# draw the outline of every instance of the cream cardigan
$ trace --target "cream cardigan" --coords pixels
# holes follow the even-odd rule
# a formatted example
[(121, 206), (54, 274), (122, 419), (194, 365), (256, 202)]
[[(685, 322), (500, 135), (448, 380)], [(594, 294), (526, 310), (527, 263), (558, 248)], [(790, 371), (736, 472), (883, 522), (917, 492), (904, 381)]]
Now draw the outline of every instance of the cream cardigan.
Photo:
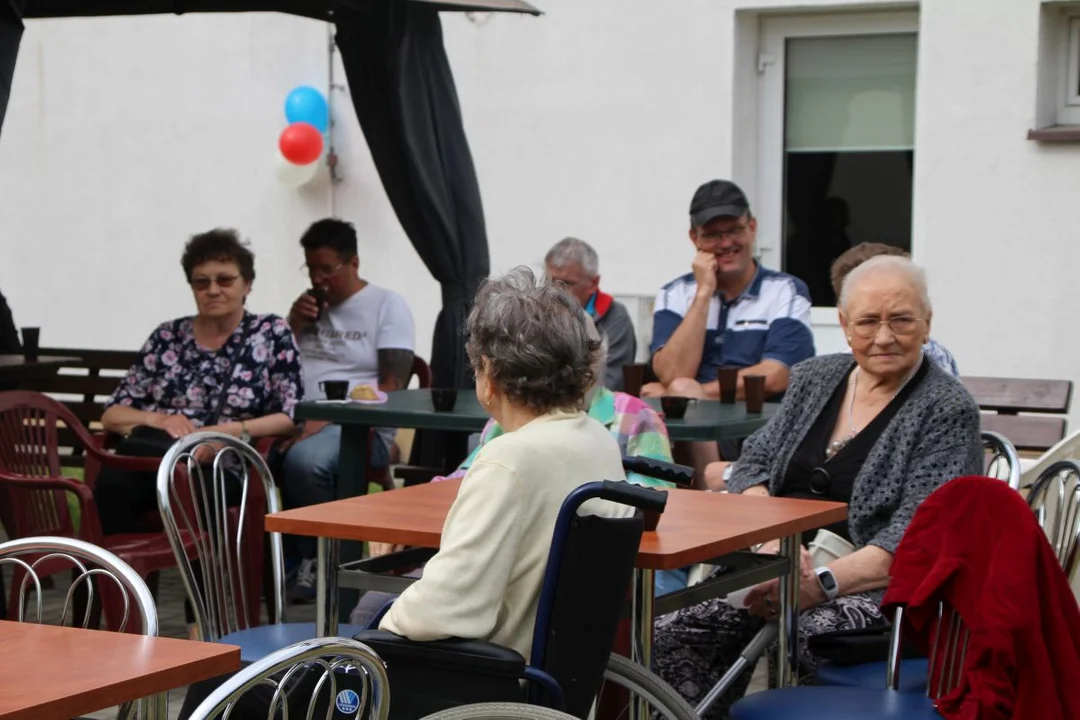
[[(618, 445), (606, 428), (583, 413), (550, 413), (484, 445), (464, 479), (444, 524), (440, 550), (425, 566), (422, 578), (399, 596), (379, 627), (420, 642), (455, 637), (486, 640), (517, 650), (528, 660), (542, 582), (556, 517), (564, 498), (579, 485), (600, 480), (625, 481)], [(631, 516), (634, 508), (594, 499), (583, 506), (582, 513), (614, 517)]]

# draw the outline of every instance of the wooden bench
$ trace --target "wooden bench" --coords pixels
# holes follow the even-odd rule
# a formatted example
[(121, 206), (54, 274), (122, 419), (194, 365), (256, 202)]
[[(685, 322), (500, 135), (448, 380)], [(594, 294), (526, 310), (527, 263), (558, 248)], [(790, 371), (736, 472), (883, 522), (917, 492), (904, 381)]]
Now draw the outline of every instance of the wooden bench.
[(960, 379), (974, 397), (982, 411), (982, 429), (997, 432), (1008, 438), (1018, 450), (1043, 452), (1065, 437), (1067, 425), (1064, 415), (1068, 413), (1071, 404), (1072, 382), (1068, 380), (1049, 380), (1014, 378), (964, 377)]
[[(81, 358), (79, 361), (64, 365), (57, 374), (21, 383), (23, 389), (41, 392), (63, 402), (86, 427), (94, 431), (99, 430), (104, 401), (113, 394), (122, 378), (138, 357), (138, 351), (44, 348), (39, 352), (43, 355)], [(84, 465), (83, 450), (76, 443), (73, 432), (61, 426), (58, 431), (58, 438), (61, 451), (61, 461), (64, 466), (80, 467)]]

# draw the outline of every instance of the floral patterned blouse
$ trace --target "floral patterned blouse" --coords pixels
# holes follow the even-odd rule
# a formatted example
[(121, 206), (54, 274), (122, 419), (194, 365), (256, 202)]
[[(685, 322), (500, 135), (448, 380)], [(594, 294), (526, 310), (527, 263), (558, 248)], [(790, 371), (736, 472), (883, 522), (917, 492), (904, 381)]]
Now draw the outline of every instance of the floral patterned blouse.
[[(293, 409), (302, 397), (303, 389), (300, 377), (299, 353), (290, 328), (282, 318), (273, 314), (259, 315), (245, 312), (242, 322), (220, 349), (212, 351), (199, 346), (195, 340), (193, 317), (187, 317), (163, 323), (154, 331), (141, 349), (138, 361), (131, 367), (106, 407), (117, 404), (149, 412), (184, 415), (197, 427), (224, 422), (251, 419), (282, 412), (292, 417)], [(219, 418), (212, 418), (224, 387), (227, 395)]]

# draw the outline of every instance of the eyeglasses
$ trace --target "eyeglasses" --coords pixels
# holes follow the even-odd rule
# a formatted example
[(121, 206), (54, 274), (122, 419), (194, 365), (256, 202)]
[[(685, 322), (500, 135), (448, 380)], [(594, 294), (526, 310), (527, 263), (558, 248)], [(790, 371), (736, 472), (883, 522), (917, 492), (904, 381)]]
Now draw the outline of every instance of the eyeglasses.
[(551, 278), (551, 282), (555, 285), (568, 290), (589, 285), (592, 281), (592, 279), (586, 277), (573, 280), (558, 278)]
[(859, 318), (850, 322), (850, 326), (854, 334), (864, 339), (872, 338), (877, 335), (882, 325), (887, 325), (893, 334), (899, 336), (906, 336), (914, 334), (918, 329), (919, 321), (924, 318), (907, 315), (901, 315), (883, 319), (869, 317)]
[(192, 288), (198, 291), (203, 291), (207, 290), (214, 284), (221, 288), (229, 288), (239, 279), (239, 275), (234, 274), (232, 275), (218, 275), (214, 277), (202, 276), (192, 277), (189, 282)]
[(743, 236), (748, 228), (748, 224), (742, 224), (726, 230), (718, 230), (702, 231), (698, 232), (697, 236), (699, 240), (709, 244), (715, 244), (723, 241), (726, 239), (736, 240)]
[(343, 267), (345, 263), (339, 263), (333, 266), (325, 265), (312, 265), (304, 264), (300, 266), (300, 271), (306, 273), (310, 278), (315, 276), (324, 277), (330, 276), (334, 274)]

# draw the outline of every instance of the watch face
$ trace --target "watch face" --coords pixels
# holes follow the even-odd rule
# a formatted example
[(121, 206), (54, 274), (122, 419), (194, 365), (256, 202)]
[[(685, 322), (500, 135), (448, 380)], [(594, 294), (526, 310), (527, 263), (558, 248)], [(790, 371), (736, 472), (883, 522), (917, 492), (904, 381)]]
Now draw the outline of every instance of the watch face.
[(837, 583), (835, 577), (831, 571), (827, 569), (822, 569), (818, 574), (819, 581), (826, 594), (831, 595), (835, 593), (837, 589)]

